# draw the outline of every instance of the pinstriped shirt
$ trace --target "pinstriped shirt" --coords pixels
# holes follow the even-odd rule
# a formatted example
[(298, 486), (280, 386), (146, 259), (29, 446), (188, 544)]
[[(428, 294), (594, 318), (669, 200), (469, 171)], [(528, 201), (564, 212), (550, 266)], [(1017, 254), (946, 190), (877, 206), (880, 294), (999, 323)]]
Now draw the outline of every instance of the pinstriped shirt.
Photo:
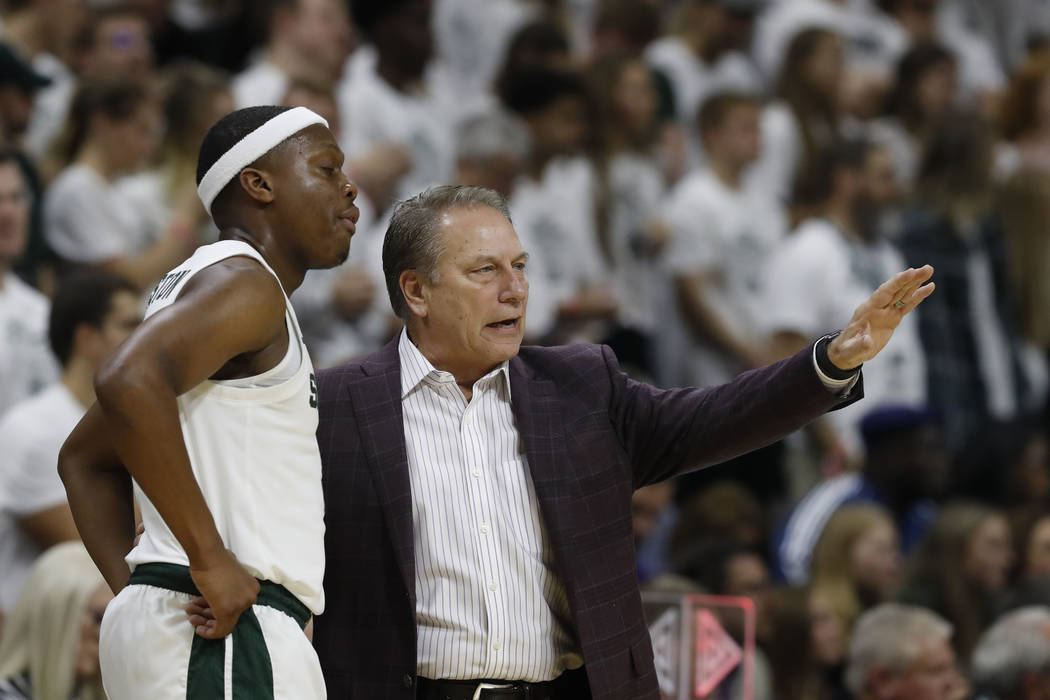
[(554, 561), (521, 441), (512, 414), (508, 363), (503, 363), (474, 383), (471, 401), (467, 401), (452, 374), (435, 369), (403, 332), (399, 344), (403, 415), (412, 497), (416, 580), (417, 672), (425, 678), (472, 679), (478, 678), (541, 681), (557, 678), (565, 669), (583, 665), (578, 645), (570, 630), (570, 612), (564, 588), (554, 571)]

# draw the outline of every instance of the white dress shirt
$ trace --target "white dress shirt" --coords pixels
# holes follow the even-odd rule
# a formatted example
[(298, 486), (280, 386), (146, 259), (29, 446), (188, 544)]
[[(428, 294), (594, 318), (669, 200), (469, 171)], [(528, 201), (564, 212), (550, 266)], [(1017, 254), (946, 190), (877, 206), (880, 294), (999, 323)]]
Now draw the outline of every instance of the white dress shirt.
[(468, 403), (452, 374), (435, 369), (403, 332), (399, 344), (404, 425), (413, 505), (418, 674), (431, 679), (497, 679), (546, 681), (583, 664), (578, 644), (571, 630), (570, 611), (563, 585), (554, 572), (554, 560), (521, 441), (512, 415), (508, 362), (503, 363), (476, 382)]

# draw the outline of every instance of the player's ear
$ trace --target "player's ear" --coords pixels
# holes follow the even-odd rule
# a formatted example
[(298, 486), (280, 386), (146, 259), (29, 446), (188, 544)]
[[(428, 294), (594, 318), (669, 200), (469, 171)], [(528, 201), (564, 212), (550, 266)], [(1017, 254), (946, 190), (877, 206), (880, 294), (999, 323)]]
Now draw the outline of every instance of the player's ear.
[(271, 203), (274, 198), (271, 175), (267, 171), (251, 167), (246, 167), (238, 174), (238, 179), (245, 192), (254, 200), (260, 203), (267, 204)]

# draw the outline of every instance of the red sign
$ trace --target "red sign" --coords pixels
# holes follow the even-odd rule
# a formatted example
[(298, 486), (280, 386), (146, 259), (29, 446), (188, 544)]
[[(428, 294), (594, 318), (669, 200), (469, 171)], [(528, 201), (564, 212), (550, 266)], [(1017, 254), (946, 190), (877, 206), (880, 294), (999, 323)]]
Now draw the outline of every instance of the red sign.
[(741, 647), (725, 631), (714, 615), (706, 609), (698, 609), (696, 621), (696, 655), (694, 692), (696, 697), (703, 698), (710, 694), (731, 671), (738, 666), (743, 658)]

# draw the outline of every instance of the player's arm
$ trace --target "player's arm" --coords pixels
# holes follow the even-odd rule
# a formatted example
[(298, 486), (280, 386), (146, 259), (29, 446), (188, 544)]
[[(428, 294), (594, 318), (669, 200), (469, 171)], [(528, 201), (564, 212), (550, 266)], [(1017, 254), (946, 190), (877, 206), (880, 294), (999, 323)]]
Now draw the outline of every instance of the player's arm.
[(276, 279), (255, 262), (246, 258), (229, 258), (200, 272), (189, 282), (176, 303), (147, 320), (102, 368), (96, 378), (96, 392), (109, 436), (120, 459), (160, 514), (189, 557), (191, 574), (216, 619), (197, 631), (208, 638), (225, 636), (232, 629), (240, 613), (254, 602), (259, 586), (225, 548), (193, 474), (180, 426), (176, 397), (216, 374), (235, 357), (248, 366), (265, 350), (280, 346), (279, 358), (287, 341), (284, 298)]
[(116, 593), (126, 584), (130, 571), (124, 559), (133, 542), (135, 523), (131, 481), (109, 438), (100, 406), (96, 402), (90, 408), (65, 441), (59, 456), (58, 469), (66, 489), (68, 503), (82, 540), (109, 586)]

